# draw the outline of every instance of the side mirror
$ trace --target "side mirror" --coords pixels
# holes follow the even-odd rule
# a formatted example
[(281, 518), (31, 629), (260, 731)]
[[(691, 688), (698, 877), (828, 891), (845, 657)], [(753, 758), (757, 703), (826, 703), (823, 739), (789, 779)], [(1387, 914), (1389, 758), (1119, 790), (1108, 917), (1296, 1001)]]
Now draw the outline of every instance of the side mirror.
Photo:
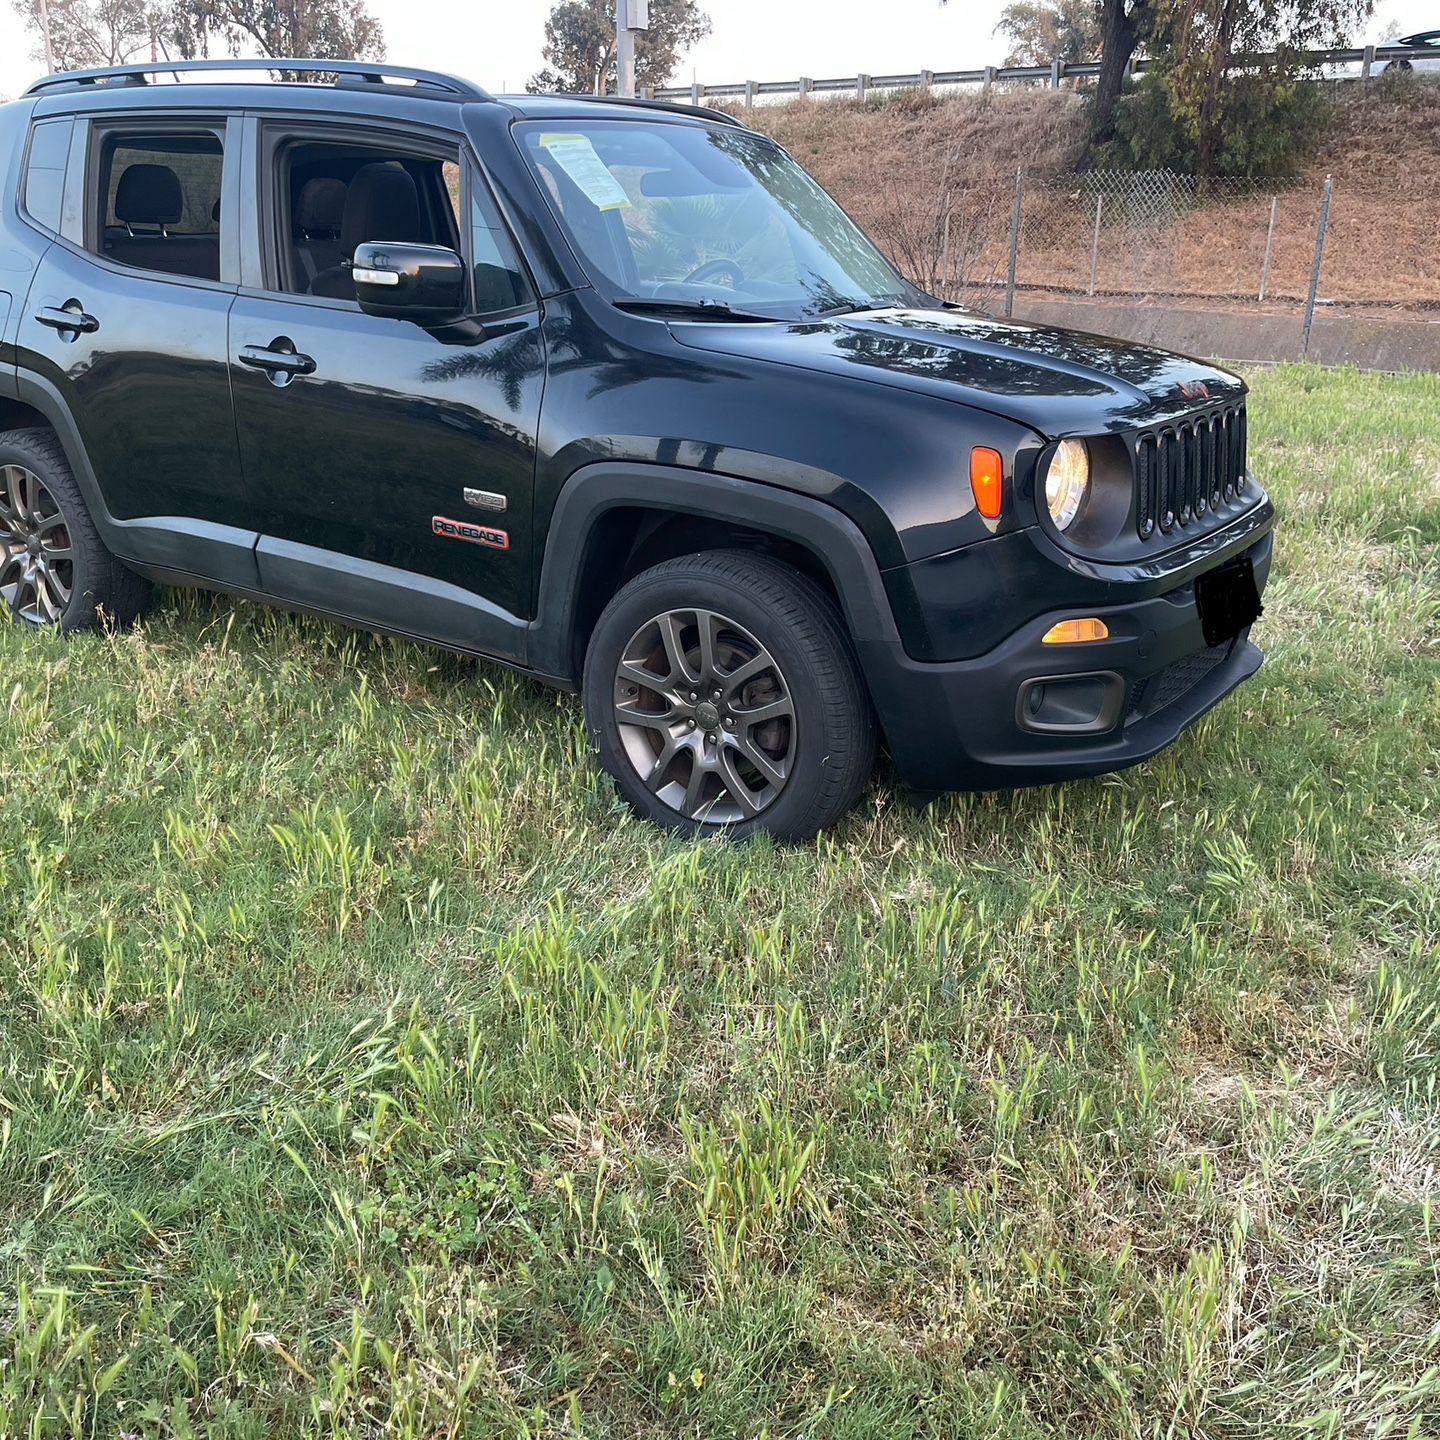
[(467, 277), (464, 261), (453, 251), (444, 247), (402, 242), (362, 242), (355, 248), (351, 272), (361, 310), (374, 316), (410, 320), (424, 327), (452, 325), (464, 318), (466, 310)]

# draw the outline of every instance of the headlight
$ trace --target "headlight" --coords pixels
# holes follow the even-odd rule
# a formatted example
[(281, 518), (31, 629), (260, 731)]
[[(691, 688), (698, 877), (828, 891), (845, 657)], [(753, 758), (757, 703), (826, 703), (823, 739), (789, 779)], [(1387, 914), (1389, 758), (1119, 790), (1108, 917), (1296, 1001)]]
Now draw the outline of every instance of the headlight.
[(1060, 530), (1066, 530), (1073, 521), (1089, 488), (1090, 480), (1090, 463), (1087, 445), (1082, 441), (1068, 439), (1061, 442), (1050, 462), (1045, 479), (1046, 500), (1051, 518)]

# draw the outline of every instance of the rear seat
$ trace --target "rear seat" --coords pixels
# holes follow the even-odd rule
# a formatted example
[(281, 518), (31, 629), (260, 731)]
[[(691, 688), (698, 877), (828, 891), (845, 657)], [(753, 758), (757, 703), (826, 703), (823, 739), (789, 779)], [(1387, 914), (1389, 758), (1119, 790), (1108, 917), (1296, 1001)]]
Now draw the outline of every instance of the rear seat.
[[(174, 171), (163, 165), (140, 163), (129, 165), (121, 176), (115, 196), (115, 216), (122, 224), (106, 228), (104, 250), (109, 259), (132, 267), (215, 280), (219, 279), (219, 237), (204, 235), (170, 235), (169, 228), (183, 218), (184, 206), (181, 184)], [(145, 231), (137, 234), (136, 227), (147, 227)]]
[(345, 258), (339, 239), (347, 193), (345, 182), (331, 178), (315, 178), (305, 183), (296, 201), (293, 219), (293, 240), (307, 290), (318, 273), (336, 266)]

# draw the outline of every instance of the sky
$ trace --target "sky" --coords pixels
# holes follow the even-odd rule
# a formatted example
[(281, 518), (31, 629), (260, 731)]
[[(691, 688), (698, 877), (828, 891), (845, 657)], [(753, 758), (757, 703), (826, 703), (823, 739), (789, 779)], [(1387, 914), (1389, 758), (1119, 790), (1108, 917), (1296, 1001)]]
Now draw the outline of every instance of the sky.
[[(672, 83), (772, 80), (854, 74), (974, 68), (1003, 60), (1005, 44), (992, 33), (1005, 0), (886, 0), (882, 9), (872, 0), (701, 0), (712, 21), (713, 34), (680, 60)], [(385, 29), (388, 58), (393, 63), (455, 71), (495, 92), (522, 90), (528, 77), (540, 68), (547, 0), (505, 0), (504, 5), (472, 0), (368, 0)], [(0, 96), (17, 96), (43, 69), (28, 56), (33, 42), (8, 0), (0, 0)], [(1357, 43), (1376, 38), (1393, 20), (1407, 33), (1436, 25), (1436, 0), (1380, 0), (1373, 20)]]

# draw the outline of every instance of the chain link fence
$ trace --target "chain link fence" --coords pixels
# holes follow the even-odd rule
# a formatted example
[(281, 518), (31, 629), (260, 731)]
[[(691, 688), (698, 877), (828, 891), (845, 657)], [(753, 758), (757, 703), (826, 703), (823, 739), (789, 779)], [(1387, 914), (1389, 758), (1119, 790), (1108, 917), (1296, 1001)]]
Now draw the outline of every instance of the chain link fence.
[(931, 198), (915, 196), (868, 219), (877, 237), (904, 271), (927, 288), (961, 302), (1003, 314), (1040, 299), (1109, 299), (1238, 310), (1307, 312), (1313, 301), (1316, 309), (1417, 313), (1418, 318), (1436, 318), (1440, 308), (1440, 187), (1417, 180), (1410, 187), (1334, 181), (1327, 206), (1325, 181), (1195, 177), (1165, 171), (1095, 172), (1042, 177), (940, 179)]

